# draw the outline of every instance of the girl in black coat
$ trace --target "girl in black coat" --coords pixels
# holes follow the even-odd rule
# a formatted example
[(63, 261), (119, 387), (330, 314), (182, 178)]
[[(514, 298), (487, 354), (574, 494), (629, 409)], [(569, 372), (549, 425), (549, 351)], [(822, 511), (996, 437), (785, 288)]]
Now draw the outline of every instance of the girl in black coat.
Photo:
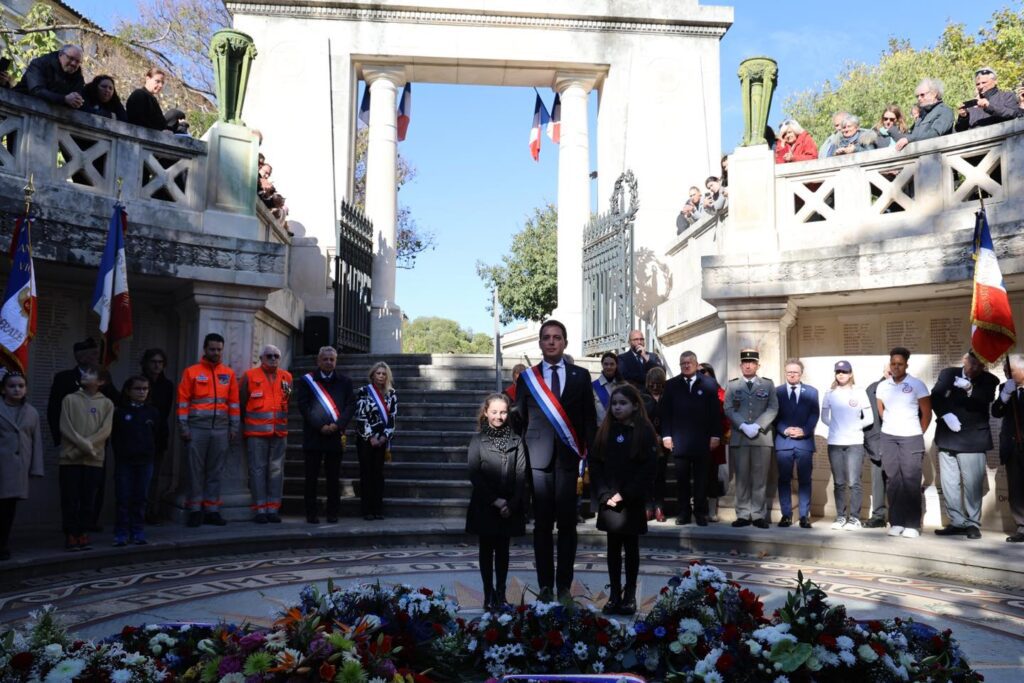
[(468, 457), (469, 478), (473, 486), (471, 498), (467, 513), (466, 532), (479, 535), (479, 564), (483, 585), (485, 610), (500, 609), (504, 604), (509, 561), (510, 537), (523, 535), (525, 531), (523, 508), (526, 490), (526, 454), (524, 441), (511, 430), (508, 420), (510, 405), (508, 397), (503, 394), (495, 393), (488, 396), (483, 404), (478, 419), (480, 432), (474, 435), (469, 446)]
[[(627, 385), (614, 388), (609, 401), (609, 410), (597, 433), (589, 465), (598, 503), (597, 528), (607, 533), (607, 557), (611, 596), (603, 609), (605, 614), (633, 615), (636, 610), (636, 588), (639, 569), (639, 536), (647, 532), (646, 501), (652, 489), (656, 471), (659, 445), (655, 431), (647, 417), (642, 398), (634, 387)], [(626, 573), (625, 589), (622, 586), (622, 556), (624, 550)]]

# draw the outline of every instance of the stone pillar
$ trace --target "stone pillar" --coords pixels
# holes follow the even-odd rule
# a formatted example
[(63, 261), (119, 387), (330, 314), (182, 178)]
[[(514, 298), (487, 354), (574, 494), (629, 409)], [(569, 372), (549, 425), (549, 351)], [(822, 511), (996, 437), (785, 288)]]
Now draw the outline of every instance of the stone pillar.
[(396, 180), (397, 166), (397, 130), (396, 117), (397, 91), (406, 81), (404, 66), (363, 66), (363, 76), (370, 91), (370, 119), (368, 143), (366, 179), (366, 213), (373, 223), (375, 242), (372, 275), (371, 330), (371, 353), (399, 353), (401, 349), (401, 311), (395, 303), (396, 276), (397, 190)]
[(779, 250), (778, 234), (776, 224), (775, 163), (772, 149), (765, 145), (738, 147), (729, 157), (729, 214), (722, 227), (723, 237), (719, 244), (719, 254), (751, 253), (768, 254), (766, 258), (771, 259), (771, 254)]
[(251, 65), (257, 54), (252, 38), (243, 32), (232, 29), (221, 29), (213, 35), (210, 42), (209, 55), (213, 64), (219, 116), (219, 121), (236, 124), (243, 123), (241, 118)]
[(582, 353), (582, 233), (591, 215), (588, 125), (588, 95), (597, 80), (593, 74), (580, 72), (557, 72), (554, 85), (561, 98), (561, 116), (558, 182), (557, 260), (558, 264), (558, 304), (553, 316), (566, 324), (568, 335), (567, 352), (574, 356)]
[(724, 382), (741, 374), (739, 359), (740, 350), (747, 347), (757, 349), (760, 354), (760, 366), (759, 375), (770, 378), (777, 385), (784, 380), (782, 364), (788, 356), (788, 331), (796, 321), (797, 307), (786, 298), (778, 299), (764, 299), (749, 303), (723, 304), (718, 306), (718, 316), (726, 324), (726, 353), (727, 373), (720, 375)]

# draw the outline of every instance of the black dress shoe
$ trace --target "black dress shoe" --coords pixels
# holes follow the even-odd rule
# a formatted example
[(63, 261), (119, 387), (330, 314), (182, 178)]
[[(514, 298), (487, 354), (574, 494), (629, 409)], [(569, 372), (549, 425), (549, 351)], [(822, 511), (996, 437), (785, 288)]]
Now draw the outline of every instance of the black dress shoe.
[(318, 516), (314, 515), (307, 515), (306, 518), (307, 523), (312, 524), (318, 524), (319, 520)]
[(679, 516), (674, 521), (675, 525), (684, 526), (682, 525), (687, 525), (691, 523), (691, 516)]
[(204, 524), (218, 526), (225, 526), (227, 523), (220, 514), (219, 512), (210, 512), (204, 514), (203, 521)]
[(327, 523), (333, 524), (337, 523), (339, 519), (338, 516), (334, 515), (329, 515), (326, 519)]
[(267, 521), (270, 523), (281, 523), (282, 521), (281, 517), (276, 513), (267, 513)]
[(191, 511), (188, 516), (186, 526), (192, 528), (198, 527), (202, 524), (203, 518), (203, 513), (199, 511)]
[(792, 520), (790, 516), (783, 516), (778, 523), (777, 527), (790, 527), (792, 524)]
[(935, 535), (942, 536), (946, 536), (967, 535), (968, 531), (968, 528), (949, 525), (940, 529), (935, 529), (934, 531)]
[(257, 513), (253, 518), (253, 522), (257, 524), (268, 524), (268, 519), (266, 513)]
[(374, 521), (375, 517), (375, 516), (371, 514), (363, 515), (363, 519), (366, 521)]
[(799, 524), (800, 528), (809, 529), (813, 527), (808, 517), (802, 516), (799, 520)]
[(973, 525), (968, 526), (965, 534), (968, 539), (974, 540), (981, 539), (982, 535), (979, 528)]
[(751, 520), (743, 518), (745, 519), (737, 519), (730, 525), (735, 528), (739, 528), (749, 526), (751, 525)]
[(552, 588), (548, 587), (542, 587), (538, 593), (537, 597), (538, 601), (543, 602), (554, 602), (554, 594)]
[(708, 526), (708, 517), (701, 515), (696, 515), (696, 522), (697, 526), (704, 527)]
[(1005, 538), (1005, 541), (1011, 543), (1024, 543), (1024, 532), (1018, 532)]
[(768, 521), (762, 518), (760, 519), (754, 520), (752, 524), (756, 527), (762, 529), (766, 529), (770, 526)]
[(885, 528), (886, 523), (884, 518), (879, 518), (873, 517), (861, 523), (864, 528)]

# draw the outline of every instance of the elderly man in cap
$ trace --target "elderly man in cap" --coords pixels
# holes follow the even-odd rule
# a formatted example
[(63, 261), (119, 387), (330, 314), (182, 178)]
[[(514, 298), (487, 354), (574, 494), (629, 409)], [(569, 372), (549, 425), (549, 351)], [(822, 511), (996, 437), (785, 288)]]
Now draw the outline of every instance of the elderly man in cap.
[(741, 350), (740, 361), (742, 377), (729, 380), (724, 401), (724, 413), (733, 426), (730, 442), (730, 451), (736, 473), (736, 520), (732, 526), (739, 527), (752, 525), (763, 529), (769, 527), (766, 492), (772, 445), (772, 425), (779, 411), (779, 402), (772, 380), (758, 376), (759, 352), (750, 348)]
[(81, 92), (85, 85), (81, 69), (83, 54), (82, 48), (73, 44), (66, 44), (56, 51), (33, 59), (14, 90), (38, 97), (53, 104), (64, 105), (76, 109), (80, 108), (84, 102)]
[(970, 539), (980, 539), (981, 505), (986, 474), (986, 452), (993, 447), (989, 418), (989, 411), (999, 384), (998, 380), (971, 351), (963, 355), (963, 366), (942, 369), (931, 392), (932, 407), (938, 418), (934, 440), (938, 450), (941, 485), (950, 525), (934, 531), (939, 536), (963, 535)]
[(954, 129), (960, 131), (993, 124), (1019, 117), (1022, 113), (1016, 94), (1012, 91), (1002, 91), (997, 86), (997, 74), (991, 67), (981, 67), (975, 71), (975, 83), (977, 98), (966, 102), (960, 107)]

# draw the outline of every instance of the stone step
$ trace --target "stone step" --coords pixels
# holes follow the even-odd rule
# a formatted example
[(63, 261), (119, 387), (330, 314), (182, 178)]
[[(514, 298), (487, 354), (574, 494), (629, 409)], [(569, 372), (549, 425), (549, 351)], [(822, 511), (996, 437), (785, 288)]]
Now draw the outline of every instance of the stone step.
[[(475, 432), (477, 425), (475, 412), (468, 413), (464, 411), (453, 415), (407, 415), (400, 412), (397, 418), (399, 428), (403, 434), (421, 431), (444, 431)], [(295, 439), (295, 443), (300, 443), (302, 436), (302, 422), (300, 416), (289, 417), (289, 437)]]
[[(447, 446), (432, 445), (426, 446), (411, 446), (398, 443), (392, 446), (391, 450), (394, 461), (399, 462), (434, 463), (466, 463), (468, 439), (464, 445)], [(286, 461), (293, 461), (302, 462), (303, 459), (301, 445), (289, 443), (286, 453)], [(344, 458), (355, 460), (356, 456), (356, 450), (354, 444), (350, 444), (345, 453)]]
[[(465, 462), (411, 462), (393, 461), (384, 465), (385, 478), (389, 480), (394, 479), (412, 479), (460, 481), (468, 481), (467, 466)], [(358, 463), (353, 453), (347, 453), (342, 462), (342, 478), (358, 479), (359, 475)], [(300, 459), (287, 459), (284, 466), (285, 477), (303, 478), (304, 474), (304, 462)]]
[[(406, 500), (425, 500), (429, 501), (462, 500), (464, 505), (469, 501), (472, 491), (472, 486), (468, 480), (406, 479), (389, 478), (386, 470), (385, 475), (385, 493), (392, 498)], [(300, 477), (286, 477), (284, 481), (284, 498), (302, 499), (304, 491), (304, 479)], [(360, 496), (361, 488), (357, 472), (355, 477), (342, 477), (341, 482), (343, 492), (350, 492), (356, 496)], [(321, 476), (317, 487), (319, 496), (326, 496), (326, 485)]]
[[(448, 517), (455, 518), (460, 517), (465, 518), (466, 510), (466, 499), (439, 499), (433, 500), (411, 499), (400, 499), (384, 497), (384, 515), (394, 518), (429, 518)], [(361, 516), (359, 499), (355, 497), (343, 497), (341, 501), (341, 508), (340, 512), (342, 517), (357, 517)], [(286, 497), (282, 503), (283, 514), (291, 514), (300, 515), (304, 513), (304, 503), (301, 497)], [(320, 500), (321, 507), (324, 502)]]

